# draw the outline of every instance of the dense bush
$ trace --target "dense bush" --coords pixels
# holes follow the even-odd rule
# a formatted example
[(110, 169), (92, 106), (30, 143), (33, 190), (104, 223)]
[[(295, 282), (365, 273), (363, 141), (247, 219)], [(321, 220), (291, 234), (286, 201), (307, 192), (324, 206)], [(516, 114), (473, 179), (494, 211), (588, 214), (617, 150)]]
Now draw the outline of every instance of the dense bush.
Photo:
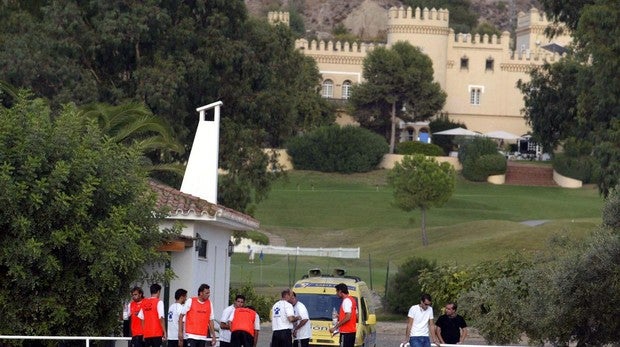
[(483, 171), (487, 173), (487, 175), (496, 175), (505, 174), (507, 169), (507, 163), (506, 159), (503, 155), (499, 153), (489, 154), (483, 155), (477, 159), (476, 165)]
[(603, 225), (615, 229), (620, 229), (620, 185), (618, 185), (612, 190), (611, 190), (607, 198), (603, 207), (602, 213)]
[(380, 162), (384, 154), (388, 152), (389, 147), (385, 139), (369, 130), (360, 127), (348, 126), (343, 127), (335, 126), (329, 126), (320, 128), (312, 132), (291, 139), (286, 146), (293, 163), (295, 169), (345, 173), (366, 172), (374, 169)]
[[(432, 134), (434, 133), (455, 128), (459, 127), (463, 128), (467, 128), (465, 124), (458, 122), (454, 122), (449, 119), (448, 115), (444, 114), (435, 119), (430, 122), (429, 125)], [(433, 143), (437, 145), (443, 149), (444, 155), (448, 155), (455, 147), (454, 136), (446, 135), (438, 135), (432, 137)]]
[(574, 138), (568, 138), (563, 144), (563, 153), (556, 153), (553, 160), (553, 166), (555, 171), (564, 176), (580, 180), (584, 183), (591, 183), (598, 182), (601, 174), (598, 163), (592, 155), (592, 144), (585, 141)]
[(431, 270), (436, 267), (436, 263), (423, 258), (412, 257), (399, 267), (399, 271), (389, 279), (385, 300), (389, 311), (395, 313), (406, 314), (411, 305), (418, 303), (422, 290), (421, 284), (418, 281), (420, 273), (424, 270)]
[(554, 155), (553, 163), (553, 167), (556, 172), (564, 176), (580, 180), (584, 183), (590, 183), (598, 181), (600, 174), (595, 158), (591, 156), (584, 156), (572, 157), (564, 153), (558, 153)]
[(489, 175), (505, 174), (506, 170), (506, 158), (498, 152), (496, 143), (492, 139), (478, 137), (460, 147), (459, 158), (463, 166), (462, 174), (466, 179), (479, 182), (486, 181)]
[(437, 145), (433, 144), (429, 144), (421, 142), (415, 141), (407, 141), (405, 142), (401, 142), (397, 144), (396, 149), (397, 154), (407, 155), (418, 154), (423, 154), (427, 156), (443, 156), (444, 152), (442, 148)]

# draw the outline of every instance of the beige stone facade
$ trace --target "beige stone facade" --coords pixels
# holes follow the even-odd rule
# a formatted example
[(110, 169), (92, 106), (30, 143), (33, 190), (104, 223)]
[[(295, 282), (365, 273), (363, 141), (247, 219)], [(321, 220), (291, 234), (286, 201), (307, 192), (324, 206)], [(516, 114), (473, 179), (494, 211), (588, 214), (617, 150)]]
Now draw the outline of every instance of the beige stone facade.
[[(419, 48), (432, 59), (435, 79), (448, 94), (443, 112), (448, 114), (452, 120), (465, 123), (470, 130), (485, 132), (501, 130), (520, 135), (530, 131), (522, 115), (523, 97), (515, 85), (519, 79), (528, 80), (528, 73), (533, 66), (541, 65), (545, 61), (553, 62), (558, 60), (565, 46), (570, 43), (570, 37), (566, 35), (550, 39), (544, 35), (544, 30), (550, 23), (540, 11), (532, 9), (527, 13), (519, 12), (517, 24), (516, 50), (511, 49), (509, 32), (504, 32), (499, 36), (456, 34), (449, 27), (449, 14), (447, 10), (400, 8), (392, 8), (386, 11), (387, 21), (387, 46), (399, 41), (406, 41)], [(346, 99), (350, 94), (350, 85), (363, 81), (362, 66), (365, 55), (376, 46), (364, 43), (318, 42), (301, 39), (296, 41), (296, 48), (315, 59), (323, 78), (322, 95), (327, 98)], [(407, 136), (401, 136), (401, 140), (416, 138), (416, 132), (425, 127), (402, 124), (401, 129), (409, 129)], [(282, 15), (269, 14), (274, 18), (282, 18)]]

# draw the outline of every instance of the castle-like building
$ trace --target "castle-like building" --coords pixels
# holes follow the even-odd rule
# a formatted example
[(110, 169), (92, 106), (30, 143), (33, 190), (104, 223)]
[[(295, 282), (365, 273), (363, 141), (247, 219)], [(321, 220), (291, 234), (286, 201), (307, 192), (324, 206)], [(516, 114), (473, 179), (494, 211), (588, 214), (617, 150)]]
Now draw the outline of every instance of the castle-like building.
[[(449, 11), (444, 9), (394, 8), (387, 10), (387, 46), (399, 41), (406, 41), (419, 48), (433, 60), (434, 77), (448, 96), (443, 110), (452, 120), (465, 123), (470, 130), (486, 132), (503, 130), (520, 135), (530, 131), (520, 110), (524, 107), (523, 96), (516, 86), (518, 79), (529, 80), (529, 72), (533, 67), (560, 59), (571, 39), (567, 34), (551, 39), (545, 36), (544, 30), (551, 24), (543, 13), (533, 8), (527, 13), (518, 13), (515, 50), (510, 47), (510, 33), (506, 31), (499, 36), (456, 34), (449, 26)], [(300, 39), (295, 42), (296, 48), (315, 59), (323, 79), (321, 94), (324, 98), (347, 99), (350, 95), (350, 86), (363, 81), (362, 70), (364, 57), (376, 46), (363, 43), (319, 42)], [(419, 139), (421, 132), (428, 132), (428, 126), (423, 123), (401, 123), (401, 140)], [(271, 23), (282, 22), (288, 25), (288, 13), (272, 12), (268, 15)]]

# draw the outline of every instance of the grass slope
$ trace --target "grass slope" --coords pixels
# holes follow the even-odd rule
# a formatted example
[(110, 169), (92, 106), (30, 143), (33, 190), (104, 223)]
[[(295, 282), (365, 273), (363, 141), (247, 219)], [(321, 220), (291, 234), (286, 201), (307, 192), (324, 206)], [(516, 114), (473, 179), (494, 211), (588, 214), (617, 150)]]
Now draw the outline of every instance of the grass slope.
[[(288, 172), (288, 178), (275, 184), (268, 198), (258, 206), (256, 216), (261, 222), (261, 229), (284, 237), (289, 246), (312, 247), (361, 247), (362, 259), (350, 260), (304, 257), (268, 256), (263, 263), (248, 265), (244, 255), (234, 255), (231, 279), (233, 283), (241, 283), (248, 280), (266, 287), (287, 285), (296, 279), (310, 267), (320, 267), (325, 270), (335, 267), (345, 267), (349, 272), (370, 279), (379, 287), (383, 288), (388, 265), (392, 274), (399, 264), (412, 256), (424, 257), (443, 263), (473, 264), (485, 260), (497, 259), (511, 252), (533, 252), (544, 247), (549, 237), (556, 234), (582, 237), (600, 223), (602, 200), (594, 188), (568, 189), (552, 187), (497, 186), (484, 183), (475, 183), (459, 180), (454, 195), (444, 207), (429, 210), (427, 221), (430, 245), (421, 247), (419, 212), (405, 213), (392, 205), (392, 191), (386, 183), (387, 170), (378, 170), (364, 174), (345, 175), (303, 171)], [(519, 223), (528, 220), (549, 220), (544, 224), (532, 227)]]

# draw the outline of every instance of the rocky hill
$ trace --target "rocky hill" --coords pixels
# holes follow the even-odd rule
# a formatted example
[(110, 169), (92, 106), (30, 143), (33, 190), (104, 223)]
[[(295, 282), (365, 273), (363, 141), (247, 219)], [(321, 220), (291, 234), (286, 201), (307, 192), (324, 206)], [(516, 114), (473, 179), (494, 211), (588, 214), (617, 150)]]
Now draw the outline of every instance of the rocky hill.
[[(302, 14), (306, 30), (313, 32), (320, 38), (324, 39), (329, 38), (334, 27), (341, 23), (353, 34), (366, 40), (380, 38), (385, 35), (385, 29), (387, 25), (386, 9), (395, 6), (403, 6), (400, 0), (296, 0), (296, 5)], [(527, 11), (533, 7), (541, 9), (540, 3), (536, 0), (471, 0), (473, 12), (478, 13), (480, 23), (489, 22), (502, 31), (506, 30), (510, 31), (516, 24), (516, 14), (521, 11)], [(280, 9), (287, 10), (290, 0), (244, 0), (250, 13), (257, 16), (266, 16), (266, 11)]]

